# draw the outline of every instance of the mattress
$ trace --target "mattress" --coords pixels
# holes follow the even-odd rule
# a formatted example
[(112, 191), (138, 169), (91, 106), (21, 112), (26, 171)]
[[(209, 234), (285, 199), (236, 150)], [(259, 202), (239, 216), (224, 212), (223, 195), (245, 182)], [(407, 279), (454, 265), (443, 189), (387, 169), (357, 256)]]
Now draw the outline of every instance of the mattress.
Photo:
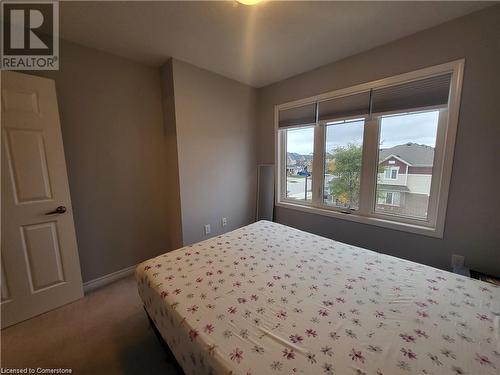
[(475, 280), (419, 264), (331, 240), (275, 223), (261, 221), (231, 232), (151, 259), (139, 265), (136, 271), (139, 293), (150, 316), (186, 374), (387, 374), (500, 374), (500, 288)]

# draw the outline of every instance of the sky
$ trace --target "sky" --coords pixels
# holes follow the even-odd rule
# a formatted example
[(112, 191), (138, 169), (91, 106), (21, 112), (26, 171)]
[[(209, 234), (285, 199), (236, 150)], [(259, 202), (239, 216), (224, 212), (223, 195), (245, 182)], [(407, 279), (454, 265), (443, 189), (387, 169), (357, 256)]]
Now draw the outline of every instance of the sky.
[[(405, 143), (412, 142), (435, 147), (435, 141), (439, 111), (437, 111), (385, 117), (381, 121), (380, 148), (388, 148)], [(329, 125), (326, 131), (326, 144), (328, 153), (338, 146), (346, 145), (349, 143), (362, 144), (363, 130), (363, 121), (358, 121), (345, 124)], [(311, 128), (289, 130), (287, 134), (288, 144), (287, 151), (302, 154), (312, 154), (313, 150), (313, 128)]]

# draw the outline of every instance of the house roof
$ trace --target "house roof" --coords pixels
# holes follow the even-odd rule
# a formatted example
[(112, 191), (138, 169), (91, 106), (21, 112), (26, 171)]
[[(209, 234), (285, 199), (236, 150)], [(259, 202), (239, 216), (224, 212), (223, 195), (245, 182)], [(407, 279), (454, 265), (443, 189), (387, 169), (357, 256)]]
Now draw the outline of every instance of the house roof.
[(404, 144), (385, 149), (380, 149), (380, 162), (384, 161), (390, 157), (395, 156), (400, 159), (415, 167), (428, 167), (433, 165), (434, 153), (434, 148), (430, 146), (410, 142), (405, 144)]

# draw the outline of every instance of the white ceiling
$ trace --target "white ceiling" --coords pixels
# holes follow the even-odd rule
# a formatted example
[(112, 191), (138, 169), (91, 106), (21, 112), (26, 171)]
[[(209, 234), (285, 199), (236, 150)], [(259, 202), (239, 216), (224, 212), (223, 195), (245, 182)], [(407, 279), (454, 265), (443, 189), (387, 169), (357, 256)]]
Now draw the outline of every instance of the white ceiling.
[(233, 1), (183, 2), (61, 2), (60, 35), (65, 39), (154, 66), (160, 66), (168, 57), (174, 57), (241, 82), (257, 87), (264, 86), (422, 30), (493, 4), (480, 2), (269, 2), (250, 7), (239, 4)]

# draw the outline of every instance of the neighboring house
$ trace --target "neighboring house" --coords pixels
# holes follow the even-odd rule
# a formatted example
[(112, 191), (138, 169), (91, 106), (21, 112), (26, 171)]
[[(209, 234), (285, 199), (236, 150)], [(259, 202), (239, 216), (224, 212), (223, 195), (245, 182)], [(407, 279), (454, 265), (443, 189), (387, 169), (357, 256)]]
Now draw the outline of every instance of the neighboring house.
[(312, 171), (312, 155), (304, 155), (296, 153), (287, 152), (287, 175), (291, 176), (292, 175), (296, 175), (300, 172), (305, 170)]
[(298, 166), (296, 161), (291, 157), (289, 153), (287, 153), (287, 167), (286, 165), (287, 171), (287, 175), (296, 175), (299, 171), (299, 166)]
[(426, 218), (431, 185), (432, 170), (434, 155), (434, 148), (426, 145), (422, 145), (414, 143), (409, 143), (380, 150), (377, 201), (377, 210), (387, 212), (409, 216), (416, 217)]

